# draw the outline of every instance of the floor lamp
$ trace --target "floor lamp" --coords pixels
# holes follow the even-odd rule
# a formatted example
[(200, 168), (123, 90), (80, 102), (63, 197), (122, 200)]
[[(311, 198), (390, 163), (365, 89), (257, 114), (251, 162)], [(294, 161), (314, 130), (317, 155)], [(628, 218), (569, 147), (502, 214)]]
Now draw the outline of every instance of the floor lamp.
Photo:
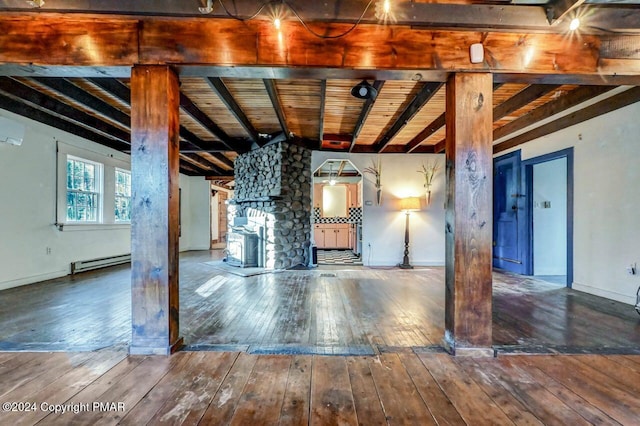
[(400, 210), (404, 212), (406, 216), (405, 231), (405, 245), (403, 262), (398, 265), (401, 269), (412, 269), (413, 267), (409, 262), (409, 216), (412, 211), (419, 211), (421, 206), (420, 202), (420, 198), (416, 197), (409, 197), (400, 200)]

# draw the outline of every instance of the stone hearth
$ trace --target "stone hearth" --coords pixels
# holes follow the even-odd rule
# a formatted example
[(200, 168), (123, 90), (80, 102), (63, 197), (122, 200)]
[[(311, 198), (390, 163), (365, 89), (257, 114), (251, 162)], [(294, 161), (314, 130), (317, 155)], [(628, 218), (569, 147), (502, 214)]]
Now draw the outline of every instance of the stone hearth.
[(259, 219), (254, 222), (264, 223), (264, 267), (270, 269), (284, 269), (309, 264), (311, 232), (311, 150), (285, 142), (266, 146), (238, 156), (235, 161), (235, 194), (229, 205), (229, 224), (233, 224), (235, 218), (245, 217)]

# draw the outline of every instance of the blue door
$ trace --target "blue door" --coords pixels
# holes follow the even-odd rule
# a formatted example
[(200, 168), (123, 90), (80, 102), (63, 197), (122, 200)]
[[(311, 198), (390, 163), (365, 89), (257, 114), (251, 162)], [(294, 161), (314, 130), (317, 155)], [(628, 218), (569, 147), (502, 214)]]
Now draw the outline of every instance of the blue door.
[(525, 200), (521, 188), (521, 165), (520, 150), (494, 159), (494, 176), (493, 229), (493, 266), (520, 274), (524, 274), (523, 253), (526, 241), (523, 241), (521, 227), (527, 225), (523, 218)]

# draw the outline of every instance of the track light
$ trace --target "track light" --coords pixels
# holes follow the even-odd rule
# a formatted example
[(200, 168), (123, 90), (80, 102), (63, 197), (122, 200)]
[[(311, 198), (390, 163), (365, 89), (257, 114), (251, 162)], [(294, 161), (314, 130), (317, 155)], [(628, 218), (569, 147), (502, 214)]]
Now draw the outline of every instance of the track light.
[(365, 80), (359, 83), (351, 89), (351, 95), (357, 98), (362, 99), (374, 99), (377, 95), (377, 90), (370, 84)]

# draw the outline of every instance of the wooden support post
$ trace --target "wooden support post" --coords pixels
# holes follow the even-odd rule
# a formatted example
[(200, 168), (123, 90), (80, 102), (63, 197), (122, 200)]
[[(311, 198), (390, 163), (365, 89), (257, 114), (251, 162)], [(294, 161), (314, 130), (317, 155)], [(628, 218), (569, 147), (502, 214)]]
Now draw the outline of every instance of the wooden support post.
[(487, 73), (457, 73), (448, 78), (446, 89), (446, 156), (447, 174), (446, 241), (446, 295), (444, 344), (448, 351), (457, 355), (492, 355), (492, 215), (492, 75)]
[(182, 345), (182, 338), (178, 337), (179, 327), (178, 270), (179, 160), (179, 95), (178, 76), (167, 66), (135, 66), (132, 71), (131, 80), (132, 204), (131, 221), (132, 289), (132, 339), (130, 354), (170, 354)]

